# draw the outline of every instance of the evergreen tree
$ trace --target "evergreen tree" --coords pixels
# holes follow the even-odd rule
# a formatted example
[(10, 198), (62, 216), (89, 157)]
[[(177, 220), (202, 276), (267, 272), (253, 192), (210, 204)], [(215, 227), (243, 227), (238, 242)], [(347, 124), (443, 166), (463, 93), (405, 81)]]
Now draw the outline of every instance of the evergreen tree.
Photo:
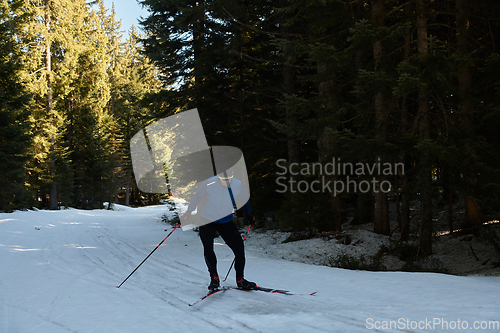
[(145, 0), (140, 3), (153, 13), (142, 22), (146, 35), (143, 41), (146, 52), (161, 70), (163, 80), (166, 87), (172, 87), (180, 93), (170, 96), (175, 98), (175, 106), (182, 108), (188, 108), (194, 105), (203, 113), (202, 96), (198, 95), (192, 104), (187, 100), (195, 95), (194, 88), (195, 84), (201, 85), (204, 79), (201, 75), (203, 63), (202, 53), (205, 35), (203, 33), (207, 9), (204, 2), (186, 0), (178, 1), (164, 1), (162, 2)]
[[(29, 130), (29, 111), (28, 104), (30, 100), (30, 96), (19, 80), (19, 60), (16, 48), (16, 41), (13, 37), (17, 28), (16, 15), (6, 3), (2, 2), (0, 6), (0, 123), (0, 189), (0, 211), (10, 211), (14, 209), (24, 208), (29, 202), (27, 192), (27, 174), (26, 165), (28, 161), (28, 151), (32, 142)], [(19, 6), (18, 2), (11, 3), (14, 7)]]
[(118, 58), (119, 66), (116, 73), (115, 89), (116, 93), (114, 108), (114, 113), (117, 124), (116, 131), (121, 134), (117, 137), (118, 148), (117, 149), (121, 158), (118, 163), (120, 170), (120, 180), (125, 189), (125, 204), (129, 205), (132, 190), (138, 193), (138, 189), (135, 185), (130, 158), (129, 147), (131, 138), (140, 130), (149, 124), (154, 118), (154, 112), (158, 110), (161, 106), (155, 98), (162, 89), (163, 85), (159, 78), (159, 73), (155, 66), (149, 58), (144, 55), (143, 48), (140, 41), (142, 37), (135, 26), (133, 26), (123, 47)]
[(161, 71), (161, 78), (167, 88), (156, 99), (166, 102), (157, 117), (164, 117), (178, 111), (196, 107), (200, 114), (209, 145), (232, 145), (241, 148), (245, 153), (245, 158), (256, 165), (255, 176), (258, 181), (260, 190), (267, 192), (265, 197), (259, 195), (257, 199), (266, 202), (272, 194), (273, 179), (269, 172), (274, 163), (265, 156), (276, 155), (276, 150), (283, 150), (278, 146), (265, 144), (275, 134), (267, 119), (276, 117), (274, 107), (279, 93), (281, 78), (276, 66), (276, 49), (270, 41), (273, 33), (277, 31), (276, 23), (272, 18), (273, 9), (272, 4), (265, 1), (236, 2), (228, 1), (169, 1), (159, 2), (146, 0), (141, 2), (151, 13), (142, 23), (146, 33), (144, 40), (145, 52), (155, 63)]
[[(481, 224), (493, 206), (482, 194), (484, 188), (493, 189), (498, 182), (494, 168), (495, 139), (488, 120), (493, 124), (497, 122), (495, 103), (498, 93), (482, 71), (496, 73), (495, 40), (499, 30), (492, 14), (499, 11), (492, 2), (457, 0), (439, 2), (411, 1), (318, 1), (286, 0), (275, 2), (256, 0), (242, 2), (224, 1), (155, 1), (143, 0), (142, 4), (152, 13), (143, 21), (145, 51), (162, 72), (158, 76), (169, 90), (142, 91), (146, 86), (129, 61), (138, 45), (128, 48), (122, 59), (124, 77), (115, 70), (113, 101), (113, 111), (122, 133), (132, 133), (151, 120), (149, 110), (155, 108), (155, 117), (160, 118), (195, 106), (199, 109), (209, 144), (231, 144), (243, 148), (252, 178), (253, 199), (266, 204), (277, 198), (272, 171), (277, 158), (284, 157), (290, 162), (327, 163), (334, 157), (353, 162), (404, 162), (406, 174), (376, 175), (378, 181), (389, 180), (393, 186), (391, 196), (373, 187), (369, 193), (318, 194), (309, 192), (281, 196), (285, 221), (296, 220), (287, 227), (340, 230), (346, 210), (355, 209), (358, 222), (373, 222), (375, 232), (391, 234), (388, 205), (390, 197), (396, 197), (401, 237), (408, 240), (410, 233), (410, 203), (419, 202), (419, 225), (411, 226), (419, 234), (420, 254), (432, 254), (433, 209), (446, 207), (450, 212), (458, 197), (466, 206), (464, 226)], [(326, 180), (345, 182), (348, 175), (334, 175)], [(309, 179), (298, 174), (294, 180)], [(450, 217), (450, 231), (455, 227)]]
[[(65, 0), (23, 1), (4, 2), (5, 27), (9, 26), (4, 35), (11, 39), (8, 46), (10, 60), (14, 71), (14, 55), (20, 59), (19, 80), (33, 96), (29, 121), (22, 122), (23, 126), (30, 126), (29, 130), (25, 128), (21, 131), (29, 137), (33, 132), (33, 144), (30, 148), (31, 157), (27, 167), (18, 170), (21, 175), (29, 171), (29, 187), (34, 198), (42, 201), (42, 206), (54, 209), (61, 204), (88, 207), (99, 206), (105, 201), (111, 201), (125, 181), (125, 173), (130, 174), (127, 143), (137, 126), (144, 126), (155, 103), (146, 101), (145, 97), (160, 90), (159, 74), (149, 60), (140, 53), (140, 47), (135, 31), (127, 49), (121, 47), (119, 25), (115, 20), (114, 11), (109, 15), (102, 0), (88, 5), (84, 0), (71, 1)], [(10, 114), (6, 126), (20, 122), (23, 116), (21, 98), (23, 92), (20, 88), (18, 94), (4, 101), (17, 111)], [(125, 116), (126, 112), (116, 108), (117, 104), (121, 107), (128, 102), (135, 111)], [(26, 136), (19, 136), (19, 161), (24, 156), (21, 143)], [(15, 128), (14, 124), (5, 134), (11, 136)], [(128, 125), (123, 126), (124, 118), (129, 120)], [(123, 58), (129, 62), (122, 63)]]
[(30, 183), (33, 189), (38, 192), (37, 196), (52, 209), (56, 209), (62, 197), (58, 195), (62, 182), (68, 179), (68, 158), (68, 148), (66, 140), (67, 105), (66, 98), (71, 92), (71, 83), (75, 76), (73, 69), (80, 48), (75, 44), (79, 41), (78, 31), (81, 27), (82, 17), (86, 3), (82, 0), (73, 1), (65, 0), (46, 0), (42, 2), (24, 2), (22, 7), (17, 8), (21, 12), (17, 18), (22, 24), (23, 28), (18, 30), (16, 38), (20, 41), (22, 49), (21, 54), (23, 66), (22, 78), (26, 82), (28, 90), (34, 94), (34, 100), (32, 116), (32, 131), (34, 135), (34, 144), (31, 152), (34, 158), (31, 164), (31, 179)]
[[(108, 42), (107, 51), (110, 58), (110, 62), (108, 68), (108, 73), (110, 89), (110, 99), (108, 105), (108, 112), (114, 120), (110, 138), (110, 145), (108, 152), (110, 161), (109, 165), (111, 169), (110, 173), (109, 184), (110, 188), (109, 193), (109, 203), (118, 202), (118, 194), (124, 177), (122, 169), (122, 156), (126, 155), (125, 151), (122, 151), (123, 143), (123, 136), (120, 131), (119, 125), (118, 114), (116, 107), (117, 98), (119, 93), (118, 88), (120, 80), (124, 79), (121, 75), (121, 66), (120, 55), (122, 51), (122, 45), (121, 41), (122, 35), (122, 31), (120, 31), (121, 23), (115, 21), (115, 8), (113, 3), (110, 16), (104, 18), (104, 28), (108, 37)], [(112, 209), (111, 203), (107, 209)]]
[(90, 8), (85, 19), (84, 49), (79, 58), (78, 67), (78, 79), (76, 89), (76, 106), (73, 113), (72, 136), (72, 142), (73, 148), (71, 157), (75, 174), (75, 194), (76, 204), (85, 207), (100, 207), (104, 201), (109, 201), (110, 184), (112, 173), (111, 161), (112, 151), (110, 151), (111, 140), (114, 124), (114, 120), (107, 107), (111, 96), (111, 89), (108, 69), (112, 58), (108, 52), (109, 42), (109, 37), (106, 30), (108, 23), (108, 15), (103, 1), (97, 1), (97, 8)]

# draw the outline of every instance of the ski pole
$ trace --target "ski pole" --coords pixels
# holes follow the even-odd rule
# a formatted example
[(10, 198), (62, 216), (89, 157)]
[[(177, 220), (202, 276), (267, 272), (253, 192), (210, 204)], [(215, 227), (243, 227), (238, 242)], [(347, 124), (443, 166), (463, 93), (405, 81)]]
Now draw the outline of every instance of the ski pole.
[(146, 258), (130, 273), (120, 285), (116, 286), (116, 288), (120, 288), (128, 279), (132, 274), (134, 274), (141, 265), (157, 250), (168, 237), (182, 224), (180, 223), (178, 223), (174, 229), (160, 242)]
[[(226, 281), (231, 270), (235, 262), (235, 259), (237, 258), (234, 258), (230, 267), (223, 281), (221, 282), (225, 282)], [(252, 225), (250, 224), (247, 229), (245, 234), (243, 238), (243, 242), (245, 240), (250, 229)]]

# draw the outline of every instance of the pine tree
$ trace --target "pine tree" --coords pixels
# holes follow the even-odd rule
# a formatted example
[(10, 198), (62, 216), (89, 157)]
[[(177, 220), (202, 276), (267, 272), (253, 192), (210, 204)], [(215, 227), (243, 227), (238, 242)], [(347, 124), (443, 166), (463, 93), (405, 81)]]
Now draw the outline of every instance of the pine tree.
[(80, 48), (75, 43), (78, 39), (78, 25), (84, 12), (85, 4), (83, 0), (72, 1), (66, 0), (47, 0), (35, 2), (24, 2), (22, 6), (18, 8), (19, 13), (18, 19), (23, 28), (18, 30), (16, 37), (22, 45), (21, 57), (23, 66), (21, 76), (26, 83), (29, 91), (34, 94), (34, 100), (32, 118), (32, 131), (34, 135), (34, 144), (31, 152), (34, 158), (31, 163), (30, 182), (33, 189), (38, 192), (37, 197), (41, 197), (43, 205), (47, 204), (52, 209), (57, 209), (61, 198), (58, 193), (64, 180), (68, 178), (64, 170), (68, 170), (68, 148), (66, 140), (67, 105), (66, 98), (71, 92), (71, 83), (74, 78), (73, 66)]
[(122, 49), (118, 56), (119, 66), (117, 69), (115, 85), (116, 89), (116, 97), (114, 107), (114, 113), (117, 123), (117, 130), (120, 134), (118, 151), (120, 152), (121, 160), (119, 163), (120, 172), (120, 179), (125, 188), (125, 204), (130, 205), (131, 191), (138, 191), (134, 182), (129, 150), (129, 144), (132, 137), (151, 122), (158, 107), (155, 98), (161, 91), (163, 87), (162, 83), (159, 79), (159, 72), (150, 59), (142, 53), (144, 50), (141, 41), (142, 37), (134, 25), (132, 28)]
[[(28, 204), (27, 185), (27, 173), (28, 151), (32, 141), (29, 132), (29, 111), (28, 104), (30, 100), (30, 96), (19, 80), (19, 61), (16, 41), (13, 37), (18, 27), (15, 20), (17, 15), (6, 2), (2, 2), (0, 6), (0, 125), (0, 186), (2, 190), (0, 194), (0, 211), (10, 211), (14, 209), (24, 208)], [(14, 2), (10, 4), (15, 8), (20, 3)]]
[(100, 207), (104, 201), (109, 200), (111, 170), (109, 153), (111, 136), (114, 121), (107, 108), (111, 93), (108, 71), (111, 58), (108, 52), (109, 39), (106, 33), (107, 11), (102, 1), (97, 1), (97, 8), (92, 8), (86, 13), (85, 24), (85, 32), (83, 36), (84, 49), (79, 58), (78, 66), (79, 70), (76, 88), (76, 106), (73, 113), (72, 138), (73, 149), (71, 157), (75, 174), (75, 199), (77, 204), (86, 207)]
[[(201, 9), (203, 3), (185, 0), (181, 1), (170, 0), (161, 2), (145, 0), (140, 3), (152, 13), (142, 23), (146, 34), (143, 44), (148, 55), (157, 65), (161, 69), (162, 77), (167, 87), (175, 87), (178, 92), (175, 102), (176, 106), (183, 108), (190, 104), (187, 99), (195, 95), (193, 90), (195, 84), (201, 85), (203, 81), (201, 74), (203, 62), (201, 58), (202, 40), (203, 36), (202, 31), (205, 9)], [(202, 113), (201, 97), (198, 93), (197, 99), (191, 105), (199, 108)]]
[(104, 28), (108, 37), (108, 42), (107, 51), (110, 58), (110, 62), (108, 68), (108, 73), (110, 89), (110, 99), (108, 105), (108, 112), (114, 120), (111, 131), (110, 142), (108, 153), (110, 161), (109, 165), (111, 169), (110, 173), (109, 184), (110, 188), (109, 193), (109, 202), (108, 209), (112, 208), (111, 202), (118, 203), (118, 195), (120, 186), (123, 182), (124, 175), (122, 162), (123, 156), (127, 154), (121, 149), (123, 146), (123, 136), (120, 131), (118, 113), (116, 109), (116, 104), (118, 96), (119, 83), (123, 78), (121, 74), (121, 69), (120, 54), (122, 51), (122, 45), (121, 41), (122, 35), (120, 22), (116, 22), (115, 17), (116, 17), (115, 8), (113, 2), (110, 15), (104, 19)]
[[(461, 99), (459, 112), (460, 116), (460, 124), (465, 134), (469, 137), (474, 136), (475, 119), (475, 111), (473, 107), (470, 95), (472, 81), (471, 64), (468, 60), (470, 49), (470, 35), (469, 37), (470, 22), (469, 18), (470, 12), (468, 0), (456, 0), (457, 16), (456, 15), (457, 33), (457, 50), (458, 56), (462, 58), (458, 75), (458, 83)], [(463, 228), (470, 228), (478, 225), (484, 222), (484, 218), (481, 207), (473, 198), (473, 194), (476, 180), (472, 174), (467, 181), (469, 182), (465, 200), (466, 211), (462, 225)], [(466, 144), (466, 155), (473, 158), (476, 154), (473, 147), (469, 144)], [(464, 166), (467, 168), (474, 168), (474, 166)]]
[[(445, 205), (452, 215), (457, 198), (466, 202), (468, 220), (480, 223), (494, 206), (481, 189), (493, 190), (498, 183), (494, 168), (497, 163), (493, 124), (497, 124), (498, 91), (491, 82), (498, 71), (495, 42), (500, 30), (493, 16), (500, 11), (493, 1), (475, 2), (460, 0), (436, 2), (415, 1), (319, 1), (285, 0), (277, 2), (258, 1), (143, 1), (152, 14), (142, 23), (146, 29), (145, 50), (159, 68), (168, 89), (157, 97), (157, 118), (191, 107), (199, 107), (210, 144), (237, 143), (250, 153), (252, 176), (259, 180), (259, 199), (266, 203), (277, 198), (271, 170), (277, 158), (288, 158), (289, 162), (329, 162), (333, 157), (362, 162), (403, 162), (405, 174), (385, 175), (377, 180), (390, 180), (397, 203), (402, 240), (410, 237), (410, 207), (413, 202), (420, 202), (418, 231), (421, 254), (432, 254), (433, 209)], [(295, 226), (339, 229), (343, 212), (356, 206), (356, 219), (361, 222), (373, 222), (377, 232), (389, 235), (388, 195), (370, 192), (365, 194), (346, 193), (334, 198), (308, 193), (278, 197), (286, 203), (282, 207), (299, 222)], [(337, 175), (330, 180), (346, 180)]]
[[(430, 109), (430, 99), (427, 87), (422, 86), (419, 91), (418, 111), (419, 125), (419, 137), (422, 143), (420, 164), (421, 163), (420, 179), (421, 189), (421, 205), (420, 250), (423, 254), (428, 255), (432, 254), (432, 185), (431, 183), (432, 161), (426, 146), (431, 140)], [(417, 41), (418, 55), (423, 58), (428, 56), (427, 11), (425, 1), (421, 0), (417, 0), (416, 22), (417, 30)]]

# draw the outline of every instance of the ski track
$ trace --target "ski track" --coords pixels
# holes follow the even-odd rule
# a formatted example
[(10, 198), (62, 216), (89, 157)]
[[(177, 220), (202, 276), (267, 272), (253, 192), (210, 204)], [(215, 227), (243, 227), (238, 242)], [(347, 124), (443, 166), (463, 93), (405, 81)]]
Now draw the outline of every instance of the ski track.
[(43, 316), (35, 312), (32, 312), (25, 309), (19, 306), (13, 305), (6, 305), (17, 310), (38, 318), (43, 322), (29, 329), (30, 332), (38, 332), (39, 329), (43, 326), (48, 324), (51, 325), (58, 327), (56, 328), (61, 328), (68, 332), (78, 333), (77, 331), (73, 330), (58, 322), (48, 317)]
[[(279, 275), (281, 270), (294, 273), (291, 290), (294, 294), (318, 291), (316, 295), (284, 295), (253, 291), (228, 290), (204, 300), (192, 307), (187, 306), (207, 292), (208, 276), (203, 258), (201, 243), (193, 231), (176, 231), (119, 289), (115, 288), (157, 245), (166, 234), (165, 225), (158, 222), (162, 213), (168, 213), (168, 208), (164, 206), (121, 211), (83, 211), (75, 210), (55, 212), (17, 212), (12, 215), (0, 213), (0, 257), (3, 269), (0, 273), (0, 288), (6, 292), (0, 293), (0, 333), (31, 332), (44, 333), (75, 332), (118, 332), (122, 333), (143, 331), (202, 332), (367, 332), (365, 318), (393, 318), (404, 307), (403, 315), (426, 304), (414, 304), (412, 299), (398, 299), (399, 304), (389, 303), (385, 294), (392, 283), (384, 280), (388, 275), (376, 275), (373, 281), (379, 287), (351, 295), (350, 282), (366, 276), (334, 269), (322, 273), (326, 282), (302, 283), (316, 278), (303, 270), (307, 265), (264, 259), (257, 254), (247, 252), (247, 275), (255, 275), (258, 283), (265, 287), (288, 289), (288, 280), (267, 275), (269, 271)], [(219, 273), (225, 275), (233, 258), (232, 252), (216, 238), (216, 251), (219, 261)], [(437, 303), (432, 306), (454, 307), (462, 313), (467, 313), (467, 309), (436, 297)], [(499, 310), (497, 304), (484, 304), (481, 311), (490, 316)], [(234, 269), (223, 285), (234, 285)], [(376, 332), (418, 332), (411, 330), (374, 330)], [(336, 280), (335, 294), (326, 289), (334, 286), (330, 279)], [(412, 291), (427, 287), (424, 281)], [(265, 267), (264, 273), (259, 273), (259, 266)], [(296, 290), (298, 285), (305, 290)]]
[[(187, 278), (174, 282), (174, 289), (179, 290), (181, 287), (184, 291), (192, 289), (193, 285), (205, 286), (198, 281), (206, 280), (206, 274), (203, 269), (196, 268), (171, 258), (165, 258), (161, 257), (148, 262), (148, 266), (144, 266), (143, 275), (148, 276), (155, 276), (156, 281), (172, 280), (172, 276), (182, 276)], [(124, 260), (126, 259), (128, 263), (133, 264), (132, 258), (137, 256), (139, 258), (147, 256), (152, 250), (146, 249), (139, 249), (140, 246), (130, 243), (121, 237), (113, 236), (102, 237), (102, 233), (93, 236), (97, 243), (114, 255)], [(234, 320), (229, 316), (220, 314), (216, 313), (204, 314), (197, 319), (202, 323), (206, 323), (212, 326), (218, 330), (235, 330), (239, 332), (260, 332), (247, 325), (246, 323)], [(189, 304), (174, 293), (161, 290), (166, 297), (162, 297), (162, 292), (158, 293), (158, 284), (144, 284), (151, 287), (144, 288), (153, 297), (159, 298), (168, 304), (174, 307), (184, 306)], [(115, 250), (123, 245), (132, 251), (124, 251), (129, 254), (126, 258), (119, 253), (123, 252)], [(96, 261), (91, 259), (95, 264), (99, 265)], [(143, 302), (146, 306), (149, 302)], [(217, 320), (209, 319), (211, 318), (218, 318)], [(106, 244), (102, 239), (107, 240)], [(97, 259), (102, 262), (99, 258)]]
[[(279, 298), (274, 299), (259, 300), (259, 297), (265, 297), (270, 295), (260, 292), (256, 295), (252, 295), (239, 291), (233, 291), (233, 295), (227, 295), (232, 293), (230, 289), (219, 295), (215, 295), (199, 303), (192, 308), (199, 314), (195, 318), (210, 325), (218, 330), (226, 331), (229, 330), (234, 330), (238, 332), (264, 332), (251, 326), (251, 319), (249, 324), (243, 320), (233, 318), (231, 309), (226, 315), (225, 312), (219, 310), (213, 311), (214, 306), (219, 307), (229, 301), (232, 305), (236, 300), (238, 308), (234, 305), (230, 306), (235, 308), (235, 312), (241, 311), (248, 316), (253, 316), (257, 314), (266, 315), (266, 309), (279, 308), (290, 306), (290, 298), (285, 295), (271, 295)], [(206, 267), (196, 268), (174, 259), (161, 257), (148, 265), (148, 276), (153, 275), (162, 280), (166, 280), (173, 275), (180, 275), (186, 278), (172, 282), (168, 289), (162, 289), (159, 294), (156, 287), (146, 290), (154, 297), (158, 297), (174, 307), (184, 306), (200, 297), (206, 290), (207, 278)], [(196, 294), (192, 292), (194, 286), (199, 286), (195, 289), (200, 289), (200, 294)], [(254, 296), (252, 301), (253, 303), (251, 307), (247, 304), (250, 303), (247, 296)], [(307, 327), (308, 324), (302, 322), (301, 327)], [(300, 308), (300, 305), (293, 304), (296, 309)], [(317, 329), (318, 332), (329, 331), (322, 329)], [(280, 301), (279, 297), (284, 297), (288, 298)], [(189, 295), (194, 297), (186, 299)], [(222, 262), (225, 260), (218, 260)]]

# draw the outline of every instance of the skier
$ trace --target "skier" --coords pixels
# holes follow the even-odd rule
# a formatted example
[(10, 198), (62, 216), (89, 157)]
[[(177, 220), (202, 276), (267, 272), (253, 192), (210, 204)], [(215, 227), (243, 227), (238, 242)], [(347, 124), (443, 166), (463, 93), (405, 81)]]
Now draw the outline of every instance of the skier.
[[(233, 220), (232, 208), (236, 209), (236, 203), (240, 198), (249, 198), (241, 181), (235, 178), (232, 168), (228, 167), (220, 167), (217, 172), (217, 176), (212, 177), (204, 181), (190, 202), (186, 214), (180, 218), (187, 219), (203, 199), (206, 199), (201, 214), (201, 221), (199, 229), (200, 236), (204, 249), (204, 256), (211, 279), (208, 289), (215, 290), (219, 288), (220, 282), (217, 270), (217, 259), (214, 250), (214, 241), (217, 231), (225, 242), (231, 249), (235, 256), (235, 265), (237, 287), (249, 290), (256, 288), (256, 283), (247, 281), (244, 277), (245, 257), (243, 240)], [(243, 207), (243, 211), (246, 217), (248, 224), (252, 224), (254, 220), (249, 201), (246, 201)]]

